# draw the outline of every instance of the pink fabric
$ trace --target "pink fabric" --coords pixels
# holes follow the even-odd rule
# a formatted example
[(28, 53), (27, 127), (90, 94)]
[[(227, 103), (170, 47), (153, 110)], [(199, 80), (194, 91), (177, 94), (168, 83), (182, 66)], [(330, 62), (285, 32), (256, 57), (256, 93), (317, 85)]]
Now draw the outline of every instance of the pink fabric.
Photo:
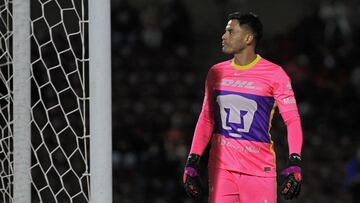
[(212, 88), (213, 85), (212, 82), (215, 81), (212, 74), (209, 72), (206, 79), (205, 86), (205, 94), (203, 102), (202, 110), (199, 117), (195, 130), (194, 134), (190, 153), (194, 153), (197, 154), (202, 155), (204, 150), (206, 147), (211, 137), (213, 130), (214, 126), (213, 109), (212, 107), (213, 103), (212, 99), (211, 99), (213, 95)]
[(209, 70), (205, 87), (205, 94), (201, 113), (197, 123), (190, 152), (202, 155), (208, 143), (211, 139), (211, 147), (209, 161), (209, 167), (225, 169), (258, 176), (272, 177), (276, 177), (275, 154), (270, 133), (272, 115), (276, 106), (277, 106), (287, 126), (288, 134), (289, 152), (301, 153), (302, 137), (302, 132), (295, 98), (289, 78), (283, 69), (279, 66), (262, 58), (253, 66), (246, 69), (235, 69), (232, 65), (232, 60), (225, 61), (215, 65)]
[(263, 177), (253, 176), (223, 169), (219, 169), (209, 168), (209, 203), (235, 203), (233, 202), (241, 203), (249, 203), (253, 202), (266, 203), (276, 203), (277, 196), (276, 187), (276, 177), (269, 177), (265, 178)]
[(288, 143), (289, 155), (293, 153), (297, 153), (297, 154), (301, 155), (302, 142), (303, 142), (302, 132), (301, 123), (299, 115), (297, 111), (288, 111), (290, 112), (285, 112), (281, 114), (284, 121), (287, 127), (288, 141)]
[(209, 167), (219, 168), (248, 174), (256, 176), (269, 177), (276, 177), (275, 159), (273, 146), (272, 144), (256, 142), (255, 141), (237, 140), (230, 138), (225, 137), (220, 134), (214, 134), (212, 138), (210, 154), (209, 161)]

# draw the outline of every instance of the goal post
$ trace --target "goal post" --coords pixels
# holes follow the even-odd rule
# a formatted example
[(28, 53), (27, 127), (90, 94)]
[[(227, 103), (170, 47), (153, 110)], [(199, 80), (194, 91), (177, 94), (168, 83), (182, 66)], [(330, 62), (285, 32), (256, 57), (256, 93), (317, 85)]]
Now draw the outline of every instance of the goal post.
[(13, 141), (13, 155), (14, 159), (13, 166), (14, 173), (13, 175), (14, 179), (13, 194), (14, 203), (19, 202), (19, 203), (28, 202), (31, 197), (31, 182), (29, 170), (31, 163), (31, 146), (30, 139), (31, 135), (30, 124), (30, 107), (31, 103), (30, 86), (30, 43), (29, 39), (30, 33), (30, 25), (29, 21), (30, 17), (30, 1), (15, 1), (13, 3), (13, 80)]
[(0, 202), (9, 203), (108, 203), (112, 203), (112, 149), (111, 82), (110, 0), (1, 0), (0, 5), (0, 143)]
[(89, 44), (90, 66), (90, 95), (91, 99), (90, 110), (90, 132), (91, 136), (90, 147), (90, 156), (92, 161), (90, 165), (91, 175), (91, 199), (92, 203), (104, 202), (111, 203), (112, 199), (112, 141), (111, 136), (112, 132), (111, 107), (112, 106), (111, 99), (111, 48), (110, 17), (110, 0), (89, 0)]

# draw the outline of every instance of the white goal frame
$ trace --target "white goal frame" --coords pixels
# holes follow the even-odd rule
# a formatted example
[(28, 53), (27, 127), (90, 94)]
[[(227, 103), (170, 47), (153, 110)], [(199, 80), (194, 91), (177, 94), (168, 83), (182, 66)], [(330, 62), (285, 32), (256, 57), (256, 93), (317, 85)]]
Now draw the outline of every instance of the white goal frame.
[[(89, 202), (96, 203), (112, 203), (112, 144), (111, 91), (111, 70), (110, 13), (110, 0), (88, 0), (89, 30), (89, 77), (90, 99), (90, 185)], [(31, 179), (29, 169), (31, 164), (30, 147), (30, 103), (31, 97), (30, 92), (30, 42), (29, 38), (30, 32), (30, 0), (13, 0), (13, 66), (14, 76), (13, 80), (14, 98), (13, 104), (14, 122), (13, 142), (14, 144), (14, 168), (13, 197), (14, 203), (26, 203), (31, 202)]]
[(111, 31), (110, 20), (110, 0), (89, 0), (89, 47), (90, 69), (90, 150), (90, 169), (91, 173), (90, 186), (90, 202), (95, 203), (112, 203), (112, 140), (111, 136), (112, 132), (111, 103)]

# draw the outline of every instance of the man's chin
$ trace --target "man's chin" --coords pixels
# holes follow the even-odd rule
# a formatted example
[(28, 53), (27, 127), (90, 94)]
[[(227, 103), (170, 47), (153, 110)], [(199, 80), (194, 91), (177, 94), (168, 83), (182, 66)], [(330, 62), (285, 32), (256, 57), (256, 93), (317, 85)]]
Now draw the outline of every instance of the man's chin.
[(229, 50), (224, 48), (222, 48), (222, 52), (225, 54), (231, 54), (233, 53)]

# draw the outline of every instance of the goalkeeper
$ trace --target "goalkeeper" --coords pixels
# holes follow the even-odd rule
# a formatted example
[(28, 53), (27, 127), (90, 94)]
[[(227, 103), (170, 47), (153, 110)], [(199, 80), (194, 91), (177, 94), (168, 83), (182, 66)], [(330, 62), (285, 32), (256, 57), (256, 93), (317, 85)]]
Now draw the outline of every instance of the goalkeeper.
[(210, 68), (206, 79), (204, 100), (201, 113), (196, 126), (190, 152), (185, 166), (183, 179), (186, 192), (192, 198), (199, 199), (203, 193), (199, 176), (199, 161), (205, 149), (211, 139), (211, 145), (208, 164), (209, 202), (222, 203), (234, 202), (245, 203), (277, 203), (276, 165), (274, 147), (270, 134), (271, 122), (277, 106), (287, 128), (287, 136), (289, 152), (287, 165), (281, 172), (280, 194), (286, 199), (296, 198), (299, 194), (302, 182), (301, 162), (302, 130), (296, 102), (290, 79), (284, 70), (279, 66), (263, 58), (255, 52), (256, 46), (262, 36), (262, 24), (257, 16), (251, 13), (242, 14), (237, 12), (229, 15), (227, 24), (222, 39), (222, 51), (226, 54), (231, 54), (234, 58), (219, 63)]

